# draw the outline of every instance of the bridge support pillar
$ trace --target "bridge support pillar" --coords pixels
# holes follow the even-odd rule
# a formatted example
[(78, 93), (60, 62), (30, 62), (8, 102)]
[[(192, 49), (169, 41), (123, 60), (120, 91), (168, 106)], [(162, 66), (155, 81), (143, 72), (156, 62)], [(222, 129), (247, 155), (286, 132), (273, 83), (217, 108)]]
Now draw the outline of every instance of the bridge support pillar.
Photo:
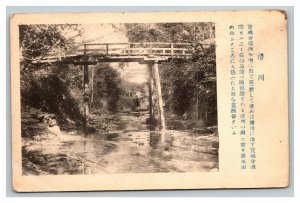
[(149, 76), (148, 82), (149, 94), (149, 107), (150, 123), (154, 122), (155, 119), (154, 112), (153, 95), (153, 71), (152, 64), (148, 64)]
[(158, 101), (159, 113), (162, 129), (163, 132), (165, 129), (165, 120), (164, 115), (163, 104), (161, 88), (160, 78), (159, 74), (158, 65), (158, 61), (156, 60), (155, 59), (153, 67), (154, 69), (156, 85), (157, 91)]
[(83, 98), (84, 102), (83, 106), (84, 110), (84, 116), (83, 125), (85, 135), (87, 133), (87, 129), (89, 121), (89, 106), (90, 98), (89, 81), (89, 76), (88, 61), (87, 50), (87, 46), (88, 45), (84, 44), (84, 65), (83, 63), (84, 68), (83, 73), (84, 71), (84, 77)]
[(86, 127), (89, 121), (89, 104), (90, 98), (89, 81), (89, 76), (88, 65), (86, 64), (84, 64), (84, 80), (83, 95), (84, 105), (83, 103), (84, 113), (84, 127)]

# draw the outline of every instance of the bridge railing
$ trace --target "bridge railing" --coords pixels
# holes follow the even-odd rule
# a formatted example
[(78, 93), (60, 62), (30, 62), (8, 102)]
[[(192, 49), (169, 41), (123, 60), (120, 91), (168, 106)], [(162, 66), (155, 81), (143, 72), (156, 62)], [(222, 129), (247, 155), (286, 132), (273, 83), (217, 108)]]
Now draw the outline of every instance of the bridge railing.
[(103, 56), (128, 58), (137, 56), (139, 57), (152, 55), (153, 56), (164, 56), (168, 58), (173, 57), (187, 57), (191, 56), (194, 51), (197, 50), (205, 49), (211, 46), (212, 44), (201, 44), (179, 43), (175, 43), (146, 42), (142, 43), (115, 43), (93, 44), (85, 44), (81, 45), (74, 49), (66, 53), (65, 50), (60, 50), (49, 54), (45, 56), (41, 59), (37, 59), (32, 63), (39, 63), (46, 62), (48, 63), (62, 60), (63, 59), (81, 56), (85, 55), (85, 54), (93, 56)]
[(191, 48), (191, 44), (187, 43), (110, 43), (108, 44), (85, 44), (79, 47), (79, 52), (88, 54), (103, 55), (127, 55), (131, 56), (144, 55), (160, 55), (171, 56), (176, 55), (187, 56), (192, 54)]

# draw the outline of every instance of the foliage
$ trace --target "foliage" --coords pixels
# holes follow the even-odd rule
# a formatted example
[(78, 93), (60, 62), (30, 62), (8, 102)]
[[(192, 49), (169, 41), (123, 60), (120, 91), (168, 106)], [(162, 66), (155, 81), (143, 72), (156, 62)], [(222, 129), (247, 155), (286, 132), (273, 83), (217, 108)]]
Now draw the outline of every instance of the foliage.
[(79, 107), (80, 99), (75, 98), (69, 85), (68, 76), (68, 66), (60, 62), (54, 64), (38, 65), (32, 62), (37, 62), (47, 55), (58, 55), (72, 49), (73, 47), (72, 43), (75, 38), (81, 35), (81, 30), (77, 29), (77, 25), (56, 25), (45, 24), (41, 25), (19, 25), (20, 39), (20, 50), (21, 54), (20, 58), (21, 84), (21, 97), (22, 105), (26, 104), (42, 110), (57, 114), (59, 117), (60, 121), (64, 122), (68, 118), (72, 119), (78, 122), (82, 121), (81, 111)]
[(74, 48), (72, 43), (76, 37), (78, 37), (83, 33), (78, 27), (78, 25), (60, 24), (39, 24), (37, 25), (19, 25), (20, 46), (21, 58), (21, 72), (25, 68), (30, 68), (32, 65), (32, 61), (40, 60), (48, 54), (58, 55), (63, 53), (70, 49)]
[(215, 36), (214, 32), (215, 28), (213, 23), (159, 23), (157, 24), (126, 24), (127, 34), (130, 42), (155, 42), (190, 43), (191, 45), (189, 48), (193, 55), (193, 59), (174, 59), (161, 65), (160, 71), (163, 97), (165, 104), (166, 112), (173, 113), (195, 119), (200, 119), (209, 124), (216, 124), (217, 116), (216, 89), (216, 65), (215, 44), (214, 40)]
[[(214, 23), (162, 23), (160, 24), (123, 24), (126, 34), (130, 42), (160, 42), (191, 43), (190, 50), (193, 55), (193, 59), (174, 59), (170, 62), (161, 64), (160, 71), (164, 101), (167, 112), (191, 118), (198, 118), (207, 123), (215, 123), (217, 118), (216, 113), (216, 68)], [(66, 53), (69, 53), (77, 49), (74, 44), (76, 38), (81, 36), (82, 32), (78, 25), (59, 25), (19, 25), (20, 39), (21, 95), (22, 103), (33, 106), (40, 109), (58, 114), (63, 122), (66, 118), (70, 118), (79, 122), (82, 120), (83, 70), (60, 62), (53, 64), (38, 65), (32, 62), (37, 62), (47, 55), (61, 56)], [(94, 100), (91, 106), (96, 110), (116, 112), (121, 107), (129, 107), (133, 109), (136, 103), (128, 95), (128, 90), (144, 92), (146, 83), (139, 86), (132, 84), (126, 84), (121, 79), (119, 72), (107, 64), (102, 63), (95, 66), (95, 71), (93, 88)], [(118, 68), (123, 68), (125, 63), (120, 63)], [(106, 100), (107, 106), (103, 106), (103, 100)], [(210, 44), (208, 47), (203, 44)]]
[(215, 35), (214, 28), (214, 23), (158, 23), (156, 24), (125, 24), (127, 32), (127, 36), (131, 42), (157, 42), (190, 43), (200, 43), (206, 40), (210, 39), (214, 39)]
[(101, 105), (101, 101), (99, 100), (103, 100), (105, 99), (107, 103), (107, 110), (112, 112), (116, 112), (118, 108), (117, 107), (118, 102), (120, 98), (121, 92), (122, 94), (120, 73), (107, 64), (103, 63), (95, 66), (94, 87), (94, 96), (95, 100), (93, 104), (93, 107), (97, 109), (103, 108)]
[(27, 82), (29, 84), (28, 88), (21, 92), (22, 96), (22, 103), (39, 109), (44, 112), (49, 112), (58, 115), (59, 121), (64, 123), (68, 119), (74, 120), (81, 124), (82, 119), (83, 119), (81, 111), (79, 107), (80, 98), (76, 98), (72, 95), (72, 91), (69, 87), (65, 80), (61, 78), (59, 74), (51, 74), (47, 75), (38, 75)]

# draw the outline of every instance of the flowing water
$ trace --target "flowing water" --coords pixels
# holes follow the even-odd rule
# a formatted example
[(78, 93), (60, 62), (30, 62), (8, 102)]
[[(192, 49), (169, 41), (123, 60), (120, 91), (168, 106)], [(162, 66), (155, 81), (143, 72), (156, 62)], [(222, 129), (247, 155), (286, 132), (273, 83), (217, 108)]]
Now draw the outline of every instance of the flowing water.
[(62, 132), (66, 136), (57, 137), (50, 142), (27, 142), (23, 147), (23, 174), (85, 174), (108, 173), (128, 173), (179, 172), (189, 172), (212, 171), (218, 170), (218, 137), (216, 133), (207, 133), (203, 134), (195, 133), (185, 128), (178, 129), (178, 124), (166, 121), (168, 128), (177, 130), (166, 130), (162, 132), (155, 130), (151, 131), (149, 126), (144, 123), (148, 115), (142, 113), (137, 115), (121, 114), (110, 116), (93, 121), (96, 126), (101, 123), (114, 121), (116, 127), (107, 132), (99, 130), (95, 133), (89, 134), (85, 136), (79, 136), (69, 132)]

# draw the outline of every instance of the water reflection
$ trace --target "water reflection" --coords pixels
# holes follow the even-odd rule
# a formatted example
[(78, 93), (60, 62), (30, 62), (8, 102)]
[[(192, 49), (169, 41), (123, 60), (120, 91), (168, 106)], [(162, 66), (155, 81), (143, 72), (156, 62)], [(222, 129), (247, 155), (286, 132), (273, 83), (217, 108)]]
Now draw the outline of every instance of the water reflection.
[[(218, 168), (218, 150), (214, 144), (218, 142), (216, 136), (192, 136), (189, 132), (175, 131), (166, 131), (162, 132), (156, 131), (145, 132), (133, 131), (135, 132), (97, 134), (89, 135), (88, 141), (78, 142), (73, 143), (72, 150), (76, 153), (80, 153), (83, 159), (91, 164), (85, 163), (85, 167), (84, 173), (97, 173), (100, 171), (105, 171), (109, 173), (140, 172), (168, 172), (175, 171), (179, 172), (186, 171), (210, 171)], [(86, 170), (87, 166), (90, 169)]]
[[(218, 137), (214, 133), (208, 134), (204, 134), (194, 133), (188, 130), (182, 130), (150, 131), (147, 125), (136, 119), (125, 117), (121, 120), (121, 127), (113, 131), (105, 132), (98, 131), (98, 132), (87, 134), (86, 137), (75, 141), (67, 140), (61, 144), (54, 146), (44, 146), (34, 155), (37, 160), (44, 160), (41, 163), (41, 168), (51, 174), (85, 174), (108, 173), (136, 173), (173, 172), (189, 172), (212, 171), (218, 170)], [(60, 152), (60, 157), (64, 157), (64, 160), (58, 158), (55, 152)], [(46, 155), (52, 157), (45, 160)], [(28, 153), (27, 157), (31, 156)], [(55, 168), (50, 166), (55, 165)]]
[(161, 141), (161, 137), (159, 133), (154, 132), (150, 132), (149, 143), (150, 146), (154, 149), (156, 149)]

